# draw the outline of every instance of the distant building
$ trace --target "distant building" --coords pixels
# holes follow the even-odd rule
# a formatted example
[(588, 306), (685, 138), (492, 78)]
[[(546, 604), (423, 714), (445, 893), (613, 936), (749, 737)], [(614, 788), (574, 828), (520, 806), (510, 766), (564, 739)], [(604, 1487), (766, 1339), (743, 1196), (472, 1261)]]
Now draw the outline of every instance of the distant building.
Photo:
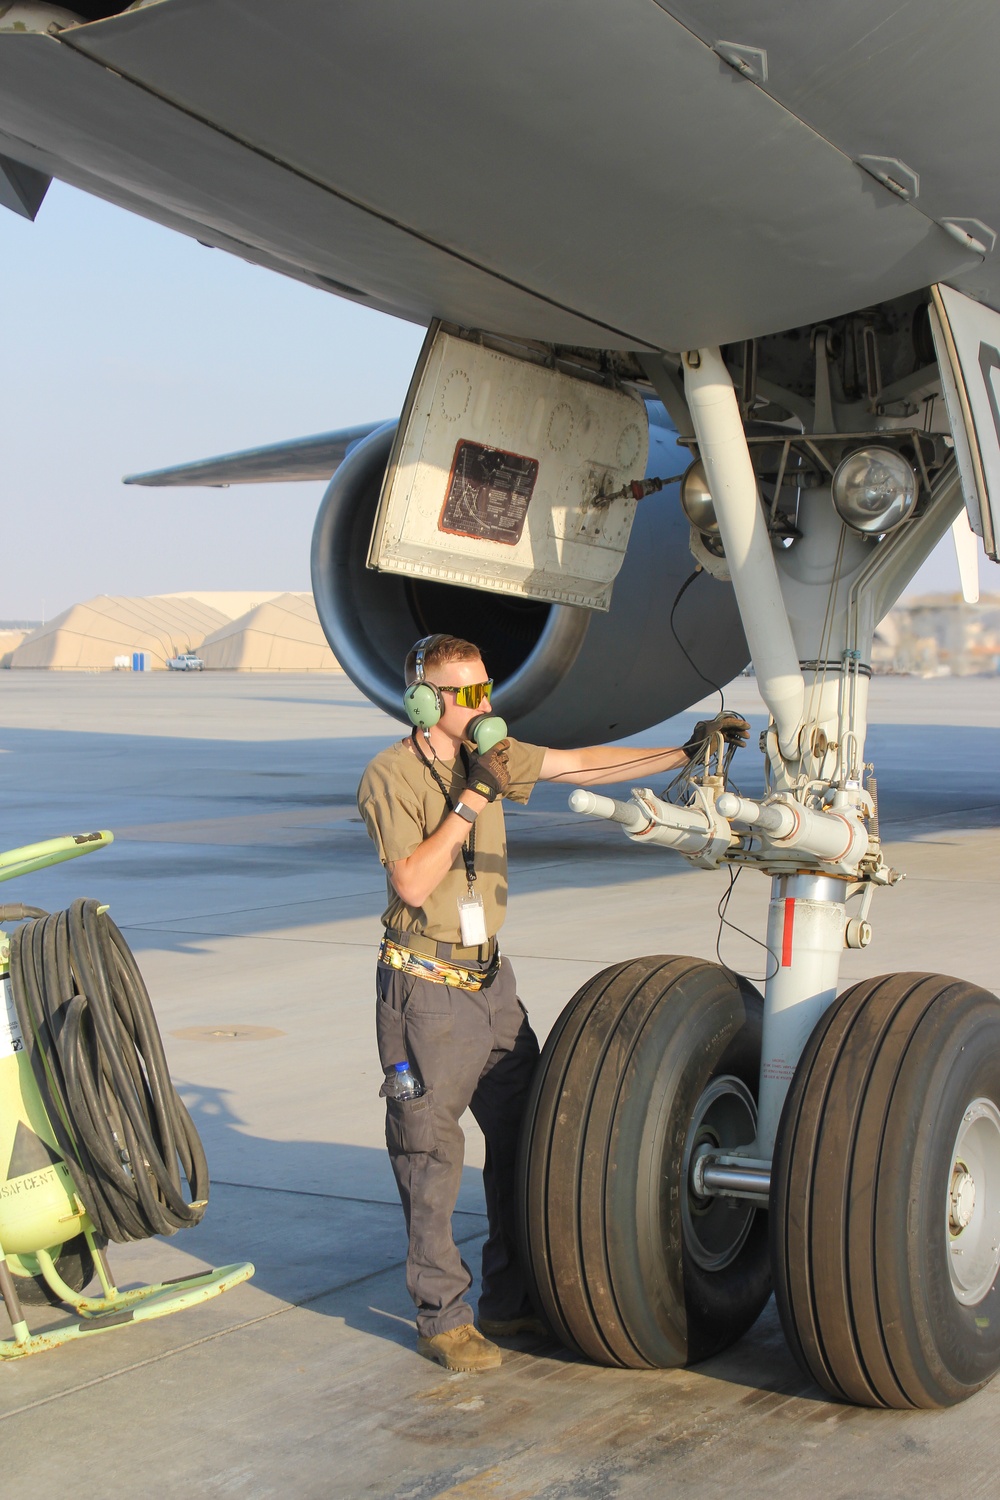
[(10, 667), (14, 651), (21, 643), (29, 632), (27, 628), (21, 627), (7, 627), (0, 624), (0, 668)]
[(188, 652), (200, 655), (206, 668), (252, 671), (340, 671), (323, 634), (311, 594), (269, 591), (207, 592), (142, 597), (102, 595), (74, 606), (32, 631), (0, 632), (0, 666), (57, 670), (123, 670), (142, 660), (144, 670), (165, 670), (169, 659)]
[(227, 669), (241, 671), (332, 671), (341, 670), (330, 648), (319, 621), (312, 595), (307, 593), (285, 593), (258, 605), (242, 616), (222, 626), (205, 638), (198, 650), (206, 669)]
[(1000, 596), (985, 596), (977, 604), (968, 604), (958, 595), (931, 595), (898, 604), (878, 626), (873, 654), (873, 665), (876, 671), (931, 676), (949, 675), (964, 676), (997, 674), (1000, 670)]
[(58, 670), (112, 670), (117, 656), (145, 653), (147, 669), (165, 669), (168, 658), (193, 650), (208, 633), (225, 622), (226, 617), (217, 609), (202, 603), (196, 596), (165, 596), (139, 597), (102, 595), (71, 607), (28, 635), (11, 653), (11, 668), (44, 668)]

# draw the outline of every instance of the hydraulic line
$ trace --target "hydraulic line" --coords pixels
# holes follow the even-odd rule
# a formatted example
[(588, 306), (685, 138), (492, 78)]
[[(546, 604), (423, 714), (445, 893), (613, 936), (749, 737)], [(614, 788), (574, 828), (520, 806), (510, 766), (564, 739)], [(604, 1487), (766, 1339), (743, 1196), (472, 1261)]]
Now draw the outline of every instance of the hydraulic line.
[[(66, 911), (31, 920), (11, 933), (9, 969), (14, 1003), (37, 1085), (76, 1192), (98, 1233), (119, 1243), (173, 1232), (200, 1222), (210, 1193), (207, 1162), (197, 1130), (173, 1086), (148, 993), (132, 953), (114, 922), (91, 900), (80, 899)], [(187, 1181), (193, 1202), (185, 1199), (180, 1173)]]

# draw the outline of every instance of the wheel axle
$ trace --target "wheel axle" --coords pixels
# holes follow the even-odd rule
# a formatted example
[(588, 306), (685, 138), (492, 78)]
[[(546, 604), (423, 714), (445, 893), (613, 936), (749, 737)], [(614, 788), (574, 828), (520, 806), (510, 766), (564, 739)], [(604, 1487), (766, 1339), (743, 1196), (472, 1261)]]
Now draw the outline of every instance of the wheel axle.
[(693, 1162), (691, 1178), (692, 1191), (703, 1197), (729, 1197), (749, 1200), (766, 1206), (769, 1198), (772, 1165), (769, 1161), (703, 1153)]

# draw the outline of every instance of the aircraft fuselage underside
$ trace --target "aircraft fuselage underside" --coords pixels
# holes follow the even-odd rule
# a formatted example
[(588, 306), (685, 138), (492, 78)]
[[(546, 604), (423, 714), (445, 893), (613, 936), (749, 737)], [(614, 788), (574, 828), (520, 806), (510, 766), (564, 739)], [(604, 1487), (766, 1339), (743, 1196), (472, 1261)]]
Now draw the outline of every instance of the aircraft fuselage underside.
[(802, 326), (944, 280), (1000, 307), (1000, 276), (991, 253), (1000, 218), (991, 76), (1000, 18), (988, 7), (848, 3), (822, 19), (822, 36), (775, 0), (746, 15), (728, 4), (511, 0), (506, 6), (326, 4), (324, 0), (160, 0), (115, 16), (116, 5), (81, 5), (97, 21), (60, 30), (28, 32), (0, 30), (0, 153), (211, 243), (396, 315), (591, 347), (682, 350)]

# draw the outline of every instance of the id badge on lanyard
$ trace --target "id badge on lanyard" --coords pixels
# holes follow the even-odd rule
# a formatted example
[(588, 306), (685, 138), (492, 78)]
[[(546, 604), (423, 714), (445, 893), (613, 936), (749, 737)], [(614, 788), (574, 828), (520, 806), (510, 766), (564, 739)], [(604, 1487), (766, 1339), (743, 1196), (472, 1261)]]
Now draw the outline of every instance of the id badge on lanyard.
[(457, 902), (462, 945), (466, 947), (474, 947), (486, 944), (488, 940), (483, 899), (470, 885), (466, 896)]

